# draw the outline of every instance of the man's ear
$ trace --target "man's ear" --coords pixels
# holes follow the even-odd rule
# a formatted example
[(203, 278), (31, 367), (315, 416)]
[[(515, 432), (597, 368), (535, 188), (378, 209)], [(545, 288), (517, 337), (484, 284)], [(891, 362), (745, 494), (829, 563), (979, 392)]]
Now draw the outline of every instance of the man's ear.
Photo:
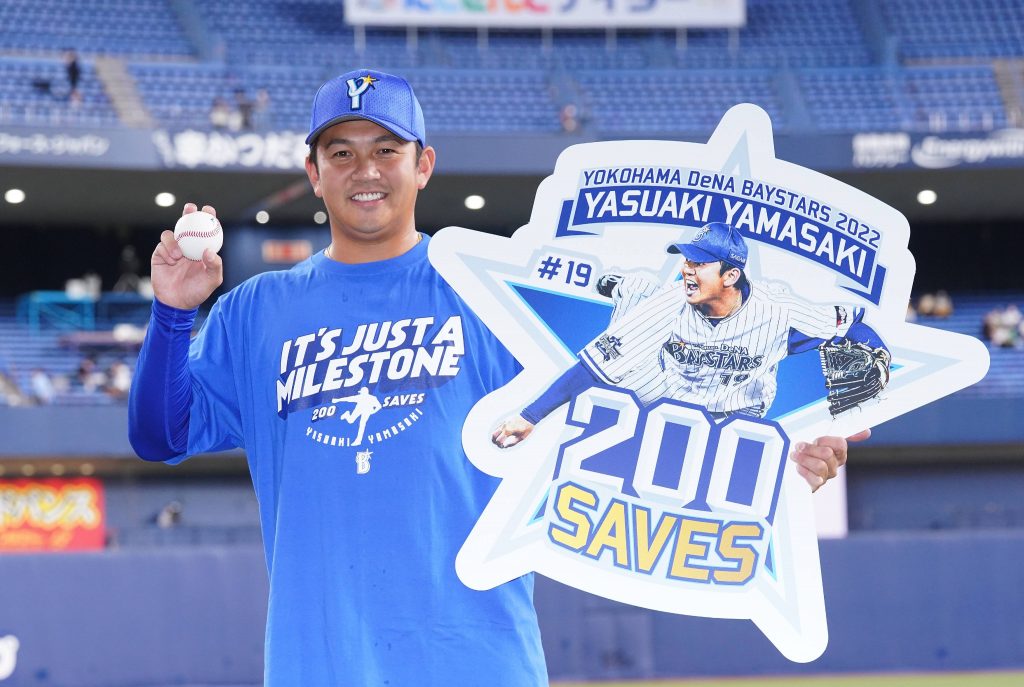
[(310, 156), (307, 156), (305, 160), (305, 168), (315, 196), (322, 199), (322, 194), (320, 186), (320, 180), (318, 168), (313, 162)]
[(417, 163), (417, 186), (419, 190), (424, 189), (432, 175), (436, 158), (436, 151), (430, 146), (424, 147), (424, 149)]

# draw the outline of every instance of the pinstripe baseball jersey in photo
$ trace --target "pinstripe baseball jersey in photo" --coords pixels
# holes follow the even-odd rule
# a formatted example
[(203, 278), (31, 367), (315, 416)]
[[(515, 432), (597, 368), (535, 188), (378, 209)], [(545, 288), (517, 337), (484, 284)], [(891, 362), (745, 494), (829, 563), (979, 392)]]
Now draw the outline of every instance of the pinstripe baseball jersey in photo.
[(660, 287), (642, 278), (625, 278), (613, 294), (616, 306), (609, 327), (579, 353), (580, 360), (599, 380), (634, 391), (645, 405), (665, 397), (702, 405), (712, 412), (740, 412), (761, 416), (769, 409), (777, 391), (777, 365), (789, 352), (793, 331), (807, 338), (825, 340), (845, 335), (853, 321), (851, 308), (840, 305), (815, 306), (788, 295), (770, 294), (758, 285), (751, 284), (738, 310), (718, 320), (707, 318), (687, 302), (682, 280)]

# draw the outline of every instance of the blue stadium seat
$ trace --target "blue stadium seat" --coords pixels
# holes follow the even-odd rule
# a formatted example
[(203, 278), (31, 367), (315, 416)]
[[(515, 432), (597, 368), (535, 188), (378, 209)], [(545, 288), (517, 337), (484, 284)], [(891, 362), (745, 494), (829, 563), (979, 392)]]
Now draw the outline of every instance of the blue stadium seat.
[(73, 103), (68, 100), (69, 88), (63, 62), (57, 58), (19, 58), (0, 59), (0, 123), (7, 122), (54, 126), (118, 126), (119, 119), (97, 77), (91, 60), (80, 58), (81, 80), (79, 84), (81, 102)]
[(907, 62), (923, 62), (956, 58), (981, 60), (997, 57), (1019, 57), (1024, 49), (1024, 6), (1017, 0), (982, 0), (966, 3), (955, 0), (890, 0), (881, 4), (888, 27), (899, 40), (901, 58)]
[[(342, 4), (334, 0), (193, 0), (203, 37), (213, 48), (196, 51), (197, 32), (185, 32), (174, 0), (84, 0), (71, 11), (58, 0), (8, 0), (0, 5), (0, 43), (10, 53), (43, 52), (45, 65), (31, 68), (60, 82), (61, 65), (54, 55), (70, 40), (83, 53), (100, 50), (125, 57), (147, 108), (160, 126), (210, 128), (209, 111), (215, 97), (231, 100), (239, 88), (251, 99), (263, 88), (270, 96), (259, 127), (305, 130), (312, 91), (327, 77), (366, 65), (406, 73), (421, 92), (434, 132), (557, 132), (559, 111), (568, 102), (579, 106), (583, 123), (601, 133), (673, 134), (709, 131), (732, 103), (754, 102), (767, 109), (778, 131), (806, 123), (823, 132), (914, 130), (990, 130), (1011, 124), (990, 63), (992, 56), (1024, 56), (1024, 10), (1018, 0), (985, 0), (967, 5), (951, 0), (897, 0), (876, 4), (886, 24), (871, 31), (862, 24), (867, 18), (851, 0), (747, 0), (748, 25), (736, 30), (621, 30), (612, 35), (600, 30), (490, 30), (484, 38), (474, 29), (372, 28), (357, 31), (344, 23)], [(0, 122), (114, 125), (117, 120), (86, 60), (85, 100), (73, 113), (33, 91), (21, 57), (0, 56)], [(878, 33), (898, 40), (905, 61), (930, 64), (877, 65)], [(620, 108), (614, 85), (625, 78), (637, 84), (629, 96), (633, 109)], [(938, 66), (935, 61), (968, 63)], [(196, 61), (200, 52), (213, 60)]]

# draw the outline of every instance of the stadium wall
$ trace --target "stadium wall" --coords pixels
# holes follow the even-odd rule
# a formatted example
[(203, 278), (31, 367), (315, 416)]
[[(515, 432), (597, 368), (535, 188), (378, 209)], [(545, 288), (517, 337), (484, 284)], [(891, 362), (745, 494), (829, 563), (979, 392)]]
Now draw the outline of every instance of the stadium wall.
[[(0, 123), (0, 166), (193, 171), (279, 172), (303, 173), (305, 132), (287, 131), (231, 133), (181, 130), (76, 127), (71, 133), (45, 126), (15, 126)], [(868, 127), (856, 133), (777, 132), (773, 138), (777, 158), (829, 173), (870, 170), (1020, 169), (1024, 164), (1024, 150), (1017, 130), (925, 132), (875, 131)], [(561, 152), (570, 145), (617, 138), (583, 130), (579, 133), (441, 134), (431, 136), (432, 145), (445, 153), (436, 171), (442, 174), (549, 174)], [(649, 131), (635, 137), (700, 142), (706, 142), (709, 131), (693, 132), (666, 131), (659, 135)], [(806, 121), (806, 112), (796, 112), (796, 122)], [(479, 155), (483, 146), (489, 154)]]
[[(1024, 639), (1018, 619), (1024, 615), (1024, 593), (1020, 591), (1018, 563), (1024, 553), (1024, 530), (995, 532), (899, 533), (862, 535), (820, 543), (831, 637), (825, 655), (810, 664), (793, 664), (784, 659), (750, 622), (690, 618), (642, 610), (594, 597), (542, 578), (537, 579), (536, 600), (552, 679), (591, 679), (880, 671), (935, 671), (1024, 667)], [(142, 684), (261, 684), (266, 587), (262, 549), (242, 545), (234, 548), (164, 549), (52, 555), (5, 555), (0, 560), (0, 637), (17, 636), (20, 645), (17, 666), (5, 685), (61, 685), (65, 687), (124, 687)]]
[[(0, 406), (0, 434), (3, 438), (1, 451), (4, 457), (25, 456), (96, 456), (129, 457), (134, 455), (127, 438), (127, 409), (123, 406), (82, 407), (74, 406), (14, 407)], [(871, 447), (886, 446), (939, 445), (1024, 443), (1024, 424), (1017, 421), (1021, 404), (998, 398), (972, 398), (953, 395), (883, 424), (876, 429), (870, 442)], [(40, 442), (39, 437), (46, 437), (46, 442)], [(65, 432), (60, 428), (75, 428)]]

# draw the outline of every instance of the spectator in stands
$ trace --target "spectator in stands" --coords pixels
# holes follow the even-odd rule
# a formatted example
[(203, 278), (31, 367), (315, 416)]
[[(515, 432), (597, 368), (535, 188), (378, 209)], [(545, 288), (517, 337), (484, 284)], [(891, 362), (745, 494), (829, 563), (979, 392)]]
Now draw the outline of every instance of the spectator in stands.
[(106, 373), (107, 382), (106, 387), (107, 394), (113, 398), (119, 400), (123, 400), (127, 398), (129, 394), (132, 377), (132, 372), (128, 365), (122, 360), (116, 360), (111, 364)]
[(951, 316), (954, 310), (953, 302), (950, 295), (944, 290), (940, 290), (935, 293), (934, 299), (933, 316), (939, 318), (947, 318)]
[(7, 406), (20, 406), (28, 404), (29, 401), (21, 391), (18, 385), (15, 381), (7, 372), (0, 370), (0, 398)]
[(37, 77), (32, 79), (31, 84), (33, 88), (38, 94), (47, 96), (52, 95), (52, 83), (51, 79), (42, 77)]
[(953, 313), (954, 307), (951, 297), (947, 291), (941, 289), (934, 293), (925, 293), (919, 298), (916, 310), (918, 314), (926, 317), (947, 318)]
[(127, 245), (122, 248), (120, 259), (120, 275), (117, 281), (112, 288), (112, 292), (129, 293), (137, 293), (139, 289), (140, 281), (139, 273), (140, 265), (134, 246)]
[(982, 321), (982, 336), (984, 340), (994, 343), (996, 338), (996, 332), (999, 310), (998, 308), (994, 308), (985, 314)]
[(1006, 342), (1001, 345), (1008, 347), (1015, 347), (1019, 346), (1021, 342), (1020, 335), (1021, 327), (1024, 322), (1024, 317), (1016, 304), (1009, 304), (1002, 312), (1000, 318), (1000, 329), (1005, 332)]
[(105, 388), (107, 384), (107, 378), (105, 373), (98, 369), (96, 358), (92, 355), (84, 357), (80, 362), (76, 374), (76, 380), (79, 386), (87, 392), (93, 392)]
[(1024, 339), (1024, 319), (1018, 307), (1013, 303), (1003, 308), (996, 308), (988, 312), (983, 319), (983, 336), (995, 346), (1008, 348), (1019, 347)]
[(157, 526), (162, 529), (169, 529), (180, 525), (182, 520), (183, 506), (179, 501), (173, 500), (165, 505), (156, 515), (154, 519)]
[(69, 89), (68, 94), (68, 100), (74, 105), (80, 104), (82, 99), (79, 89), (79, 85), (81, 77), (81, 68), (78, 59), (77, 52), (73, 49), (65, 49), (64, 56), (65, 71)]
[(578, 110), (577, 106), (573, 103), (568, 103), (560, 109), (560, 121), (562, 128), (565, 133), (573, 133), (577, 131), (579, 127)]
[(36, 367), (32, 371), (30, 377), (30, 383), (33, 399), (37, 404), (46, 405), (52, 403), (56, 395), (56, 389), (52, 379), (44, 369)]
[(245, 90), (237, 87), (234, 91), (235, 106), (240, 118), (240, 129), (248, 131), (253, 129), (253, 117), (255, 105), (247, 96)]
[(935, 307), (935, 296), (931, 293), (925, 293), (918, 299), (917, 310), (918, 314), (925, 317), (930, 317), (934, 315)]
[(253, 109), (253, 126), (256, 131), (268, 131), (273, 130), (274, 124), (271, 111), (270, 112), (271, 102), (269, 91), (265, 88), (260, 88), (257, 92)]
[(220, 97), (215, 97), (209, 115), (210, 122), (215, 130), (226, 130), (231, 128), (232, 118), (232, 111), (225, 100)]

